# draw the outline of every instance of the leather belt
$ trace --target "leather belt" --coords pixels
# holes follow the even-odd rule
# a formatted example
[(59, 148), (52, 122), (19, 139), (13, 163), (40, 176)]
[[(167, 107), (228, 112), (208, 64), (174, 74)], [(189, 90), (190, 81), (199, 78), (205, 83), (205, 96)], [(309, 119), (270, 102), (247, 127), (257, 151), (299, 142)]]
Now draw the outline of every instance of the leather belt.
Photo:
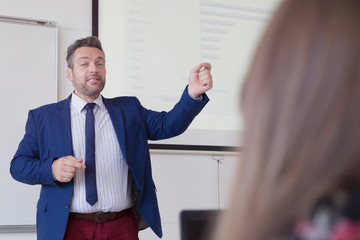
[(93, 220), (94, 221), (99, 223), (101, 222), (105, 222), (113, 220), (118, 218), (122, 216), (128, 211), (130, 211), (131, 210), (127, 209), (119, 212), (108, 212), (86, 213), (70, 213), (70, 217), (81, 219)]

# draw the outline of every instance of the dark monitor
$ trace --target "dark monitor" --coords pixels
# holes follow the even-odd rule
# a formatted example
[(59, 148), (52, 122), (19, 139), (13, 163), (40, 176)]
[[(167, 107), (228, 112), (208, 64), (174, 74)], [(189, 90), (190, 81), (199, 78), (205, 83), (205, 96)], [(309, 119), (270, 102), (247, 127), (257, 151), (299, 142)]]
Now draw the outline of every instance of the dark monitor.
[(180, 213), (180, 226), (181, 240), (208, 240), (212, 234), (216, 223), (217, 218), (221, 210), (185, 210)]

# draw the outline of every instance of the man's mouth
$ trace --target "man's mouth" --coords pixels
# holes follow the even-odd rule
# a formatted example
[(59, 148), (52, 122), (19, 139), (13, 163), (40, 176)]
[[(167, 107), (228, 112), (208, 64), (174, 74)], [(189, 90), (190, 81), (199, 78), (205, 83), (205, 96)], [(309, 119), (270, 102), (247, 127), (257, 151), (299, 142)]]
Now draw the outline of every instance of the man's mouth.
[(99, 81), (100, 79), (101, 78), (97, 75), (92, 75), (87, 77), (87, 81)]

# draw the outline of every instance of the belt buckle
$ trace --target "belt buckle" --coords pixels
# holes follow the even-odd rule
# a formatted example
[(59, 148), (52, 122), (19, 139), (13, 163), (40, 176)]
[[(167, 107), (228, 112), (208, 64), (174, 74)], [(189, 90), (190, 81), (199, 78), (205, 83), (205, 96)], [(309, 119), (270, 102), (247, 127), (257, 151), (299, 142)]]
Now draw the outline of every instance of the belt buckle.
[(95, 215), (94, 221), (95, 221), (99, 223), (101, 223), (109, 221), (109, 219), (104, 219), (103, 216), (105, 216), (105, 213), (101, 212), (99, 212), (95, 213)]

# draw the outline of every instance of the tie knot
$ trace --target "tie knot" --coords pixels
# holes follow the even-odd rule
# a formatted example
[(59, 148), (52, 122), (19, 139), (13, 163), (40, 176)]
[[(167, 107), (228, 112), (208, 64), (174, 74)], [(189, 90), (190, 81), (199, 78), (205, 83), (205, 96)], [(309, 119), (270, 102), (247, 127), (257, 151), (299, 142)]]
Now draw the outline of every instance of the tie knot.
[(90, 103), (87, 103), (85, 106), (86, 110), (89, 111), (87, 110), (92, 110), (96, 104), (97, 103), (92, 103), (94, 102)]

